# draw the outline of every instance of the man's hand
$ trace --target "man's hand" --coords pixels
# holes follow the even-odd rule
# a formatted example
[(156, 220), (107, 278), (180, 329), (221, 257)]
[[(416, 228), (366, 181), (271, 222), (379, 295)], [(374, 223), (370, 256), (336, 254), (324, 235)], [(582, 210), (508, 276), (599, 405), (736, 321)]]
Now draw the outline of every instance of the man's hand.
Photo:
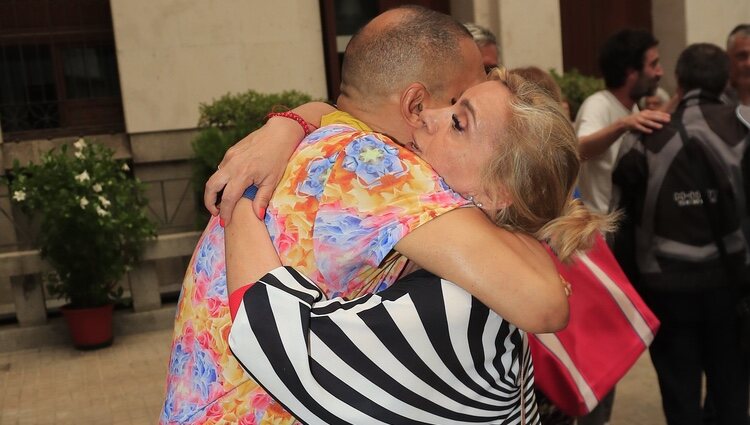
[(664, 124), (670, 122), (670, 114), (660, 111), (644, 110), (622, 118), (621, 120), (626, 130), (631, 131), (639, 131), (643, 133), (649, 134), (654, 131), (662, 128)]
[[(262, 127), (241, 140), (227, 151), (217, 170), (206, 183), (204, 194), (204, 205), (212, 215), (220, 215), (225, 224), (229, 223), (234, 207), (247, 187), (255, 185), (258, 189), (253, 205), (253, 210), (257, 217), (263, 219), (271, 197), (286, 168), (287, 163), (299, 142), (304, 136), (304, 132), (296, 121), (283, 118), (272, 118)], [(219, 204), (217, 205), (218, 195), (223, 190)]]

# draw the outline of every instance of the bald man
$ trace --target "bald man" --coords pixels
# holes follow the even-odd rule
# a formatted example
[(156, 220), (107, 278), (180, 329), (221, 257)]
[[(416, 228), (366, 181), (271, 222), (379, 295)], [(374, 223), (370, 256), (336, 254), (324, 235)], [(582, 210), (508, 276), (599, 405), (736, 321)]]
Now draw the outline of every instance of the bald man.
[[(406, 115), (421, 108), (433, 108), (450, 105), (465, 89), (485, 79), (480, 54), (469, 33), (451, 17), (419, 7), (403, 7), (386, 12), (374, 19), (351, 41), (343, 64), (341, 94), (337, 105), (368, 124), (370, 128), (402, 141), (409, 140), (412, 131)], [(269, 396), (256, 382), (249, 378), (228, 349), (226, 335), (231, 325), (226, 292), (226, 277), (216, 258), (223, 255), (223, 232), (217, 232), (213, 220), (197, 246), (184, 280), (175, 325), (175, 330), (167, 381), (167, 394), (160, 422), (166, 423), (294, 423), (296, 419)], [(230, 181), (224, 191), (222, 214), (228, 222), (231, 211), (226, 202), (240, 198), (230, 185), (236, 184), (240, 194), (252, 182)], [(211, 179), (223, 188), (222, 174), (218, 173)], [(275, 183), (267, 192), (268, 198), (275, 187)], [(220, 171), (232, 170), (229, 165)]]

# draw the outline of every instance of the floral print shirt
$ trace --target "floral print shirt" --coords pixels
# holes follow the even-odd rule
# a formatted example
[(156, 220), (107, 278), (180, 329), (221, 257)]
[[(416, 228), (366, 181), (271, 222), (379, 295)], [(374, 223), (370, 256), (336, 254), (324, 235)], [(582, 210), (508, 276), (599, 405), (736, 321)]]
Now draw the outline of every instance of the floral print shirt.
[[(341, 123), (321, 127), (302, 142), (293, 156), (267, 210), (266, 225), (284, 265), (294, 267), (314, 280), (329, 297), (340, 296), (350, 298), (384, 289), (394, 282), (406, 264), (407, 259), (393, 251), (395, 244), (411, 230), (448, 211), (466, 205), (466, 201), (448, 188), (437, 174), (424, 162), (386, 137), (373, 132), (347, 114), (337, 112), (326, 118)], [(179, 300), (167, 380), (167, 394), (160, 420), (162, 424), (198, 423), (291, 424), (297, 421), (246, 374), (229, 350), (227, 338), (231, 325), (226, 288), (224, 253), (224, 235), (217, 218), (212, 218), (199, 241), (188, 268)]]

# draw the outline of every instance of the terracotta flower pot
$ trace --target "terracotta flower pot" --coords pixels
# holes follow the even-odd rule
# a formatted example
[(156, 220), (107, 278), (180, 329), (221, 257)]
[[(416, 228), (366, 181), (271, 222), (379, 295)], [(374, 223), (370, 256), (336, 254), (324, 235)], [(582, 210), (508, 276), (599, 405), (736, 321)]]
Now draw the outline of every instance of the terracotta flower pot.
[(61, 311), (67, 323), (75, 347), (82, 350), (95, 349), (110, 346), (113, 341), (113, 328), (112, 324), (113, 310), (114, 304), (110, 304), (99, 307), (89, 308), (72, 308), (68, 305), (61, 307)]

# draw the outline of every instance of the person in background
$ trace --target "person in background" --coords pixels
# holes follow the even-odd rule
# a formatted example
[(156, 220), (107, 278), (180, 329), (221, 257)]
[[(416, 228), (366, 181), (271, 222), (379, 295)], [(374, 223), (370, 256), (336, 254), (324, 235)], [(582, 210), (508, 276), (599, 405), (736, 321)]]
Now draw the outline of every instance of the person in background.
[(730, 33), (727, 40), (727, 51), (730, 61), (729, 84), (724, 93), (727, 103), (747, 105), (750, 105), (750, 24), (738, 24)]
[(669, 94), (662, 87), (657, 87), (655, 91), (652, 95), (643, 97), (639, 100), (638, 105), (640, 110), (646, 110), (659, 111), (672, 112), (670, 111), (665, 111), (665, 107), (670, 100)]
[(560, 87), (552, 76), (547, 72), (536, 66), (527, 66), (529, 67), (524, 67), (512, 69), (511, 72), (521, 76), (526, 79), (537, 84), (542, 88), (546, 90), (553, 99), (560, 104), (566, 117), (570, 120), (570, 107)]
[(487, 73), (493, 68), (497, 67), (499, 64), (499, 50), (496, 37), (489, 29), (473, 23), (465, 23), (464, 25), (471, 34), (481, 53), (484, 66)]
[[(569, 119), (570, 115), (567, 103), (563, 101), (563, 97), (561, 89), (550, 74), (535, 66), (524, 67), (512, 69), (510, 72), (520, 76), (526, 80), (535, 84), (539, 87), (556, 102), (560, 105), (566, 118)], [(536, 399), (542, 424), (547, 425), (573, 425), (575, 418), (568, 416), (564, 413), (556, 406), (540, 391), (536, 389)]]
[[(623, 136), (629, 131), (651, 132), (669, 121), (669, 114), (657, 111), (639, 111), (636, 103), (642, 97), (653, 94), (663, 73), (660, 63), (658, 42), (651, 33), (642, 30), (624, 29), (609, 37), (601, 48), (599, 56), (599, 66), (604, 78), (606, 88), (588, 97), (580, 107), (575, 122), (582, 164), (578, 187), (583, 201), (592, 210), (603, 213), (610, 212), (610, 201), (612, 190), (611, 174)], [(614, 389), (591, 413), (578, 421), (580, 425), (601, 425), (609, 422), (614, 398)]]
[(598, 212), (609, 212), (609, 202), (611, 194), (611, 171), (615, 161), (623, 135), (628, 131), (639, 131), (648, 133), (661, 128), (663, 124), (669, 121), (669, 114), (656, 111), (639, 111), (636, 102), (642, 97), (653, 94), (663, 73), (659, 60), (658, 42), (648, 31), (625, 29), (615, 34), (605, 41), (599, 56), (599, 66), (605, 81), (606, 89), (596, 92), (585, 100), (578, 112), (575, 122), (577, 134), (579, 138), (579, 152), (583, 161), (579, 184), (582, 199), (586, 205)]
[[(712, 407), (713, 422), (717, 425), (746, 425), (748, 418), (748, 364), (740, 350), (739, 325), (735, 314), (740, 295), (738, 277), (729, 268), (730, 261), (747, 263), (747, 240), (740, 230), (740, 220), (748, 214), (744, 204), (736, 205), (733, 200), (745, 194), (747, 177), (746, 160), (748, 129), (738, 117), (735, 106), (723, 104), (720, 99), (729, 75), (729, 58), (718, 46), (701, 42), (690, 46), (681, 53), (676, 66), (676, 77), (683, 96), (669, 126), (650, 134), (630, 135), (623, 141), (621, 154), (612, 175), (614, 188), (613, 205), (625, 212), (626, 219), (614, 242), (618, 260), (648, 305), (661, 321), (661, 327), (650, 347), (651, 358), (658, 377), (664, 411), (668, 425), (699, 425), (703, 423), (701, 412), (701, 378), (704, 373)], [(719, 238), (726, 242), (724, 248), (715, 242)]]
[(534, 83), (538, 86), (545, 90), (552, 99), (561, 104), (563, 97), (562, 92), (559, 86), (551, 75), (540, 68), (535, 66), (526, 66), (528, 67), (523, 67), (511, 69), (511, 72), (522, 77), (527, 80)]

